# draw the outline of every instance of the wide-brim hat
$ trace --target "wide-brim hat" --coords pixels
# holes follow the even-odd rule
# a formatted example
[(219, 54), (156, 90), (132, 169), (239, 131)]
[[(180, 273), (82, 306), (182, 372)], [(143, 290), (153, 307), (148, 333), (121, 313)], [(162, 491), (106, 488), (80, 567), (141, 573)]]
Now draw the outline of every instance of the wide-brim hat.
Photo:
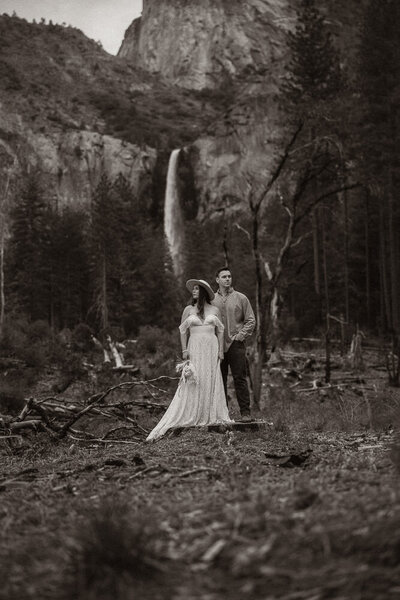
[(202, 287), (207, 291), (210, 301), (214, 299), (215, 295), (211, 287), (205, 280), (199, 279), (189, 279), (186, 283), (186, 288), (191, 292), (192, 292), (195, 285), (198, 285)]

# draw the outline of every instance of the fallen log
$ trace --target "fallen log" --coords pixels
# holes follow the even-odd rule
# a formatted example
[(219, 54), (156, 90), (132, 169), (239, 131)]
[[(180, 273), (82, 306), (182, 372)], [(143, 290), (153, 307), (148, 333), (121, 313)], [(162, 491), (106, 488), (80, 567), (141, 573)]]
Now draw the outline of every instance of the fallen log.
[[(149, 390), (149, 386), (159, 392), (166, 393), (164, 389), (158, 387), (155, 383), (163, 379), (176, 381), (178, 377), (160, 376), (149, 380), (137, 380), (120, 383), (91, 396), (81, 404), (63, 403), (58, 397), (50, 396), (42, 399), (28, 398), (24, 406), (16, 418), (3, 414), (0, 419), (0, 431), (7, 435), (11, 432), (40, 428), (45, 430), (53, 437), (64, 438), (70, 431), (74, 434), (72, 427), (79, 419), (91, 412), (110, 418), (125, 420), (132, 423), (135, 427), (140, 429), (144, 433), (148, 433), (125, 413), (126, 409), (132, 406), (138, 406), (149, 409), (165, 410), (165, 404), (154, 402), (132, 400), (105, 405), (103, 409), (99, 405), (113, 392), (120, 389), (131, 389), (136, 386), (143, 385), (147, 387), (147, 391), (153, 398), (157, 397)], [(120, 441), (92, 438), (88, 440), (79, 439), (79, 441), (92, 441), (116, 443)], [(62, 425), (55, 419), (61, 416), (65, 418)]]
[(141, 443), (142, 443), (143, 440), (104, 440), (100, 438), (94, 438), (88, 439), (78, 438), (70, 434), (69, 437), (71, 440), (87, 443), (91, 443), (118, 444), (137, 445)]
[(21, 429), (32, 428), (36, 429), (38, 427), (43, 425), (41, 419), (29, 419), (31, 420), (11, 422), (8, 426), (8, 428), (12, 431), (20, 430)]
[(11, 368), (21, 368), (21, 367), (26, 365), (25, 361), (24, 361), (20, 359), (7, 357), (1, 357), (0, 360), (0, 370), (7, 370)]

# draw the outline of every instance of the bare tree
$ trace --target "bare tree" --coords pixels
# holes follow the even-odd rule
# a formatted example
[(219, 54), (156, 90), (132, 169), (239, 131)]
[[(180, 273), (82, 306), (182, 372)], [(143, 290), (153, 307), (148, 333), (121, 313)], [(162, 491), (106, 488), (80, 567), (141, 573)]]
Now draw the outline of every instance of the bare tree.
[(10, 186), (12, 178), (15, 173), (17, 162), (15, 156), (12, 160), (8, 152), (7, 155), (7, 167), (4, 171), (4, 183), (0, 192), (0, 340), (2, 336), (5, 316), (5, 306), (6, 302), (5, 295), (5, 282), (4, 269), (5, 265), (4, 261), (6, 236), (7, 236), (7, 221), (9, 206), (10, 190)]
[[(296, 177), (296, 182), (291, 192), (287, 192), (287, 198), (278, 190), (276, 185), (289, 158), (293, 153), (293, 147), (302, 129), (302, 124), (300, 124), (287, 144), (266, 184), (260, 188), (255, 177), (247, 175), (246, 179), (248, 188), (247, 201), (250, 210), (252, 227), (251, 234), (252, 248), (256, 279), (256, 334), (252, 375), (254, 402), (258, 407), (260, 401), (262, 378), (262, 367), (266, 360), (268, 344), (273, 350), (278, 342), (279, 314), (282, 280), (291, 250), (303, 240), (306, 234), (296, 238), (299, 225), (325, 200), (337, 197), (340, 193), (358, 186), (357, 183), (346, 183), (340, 179), (317, 193), (313, 184), (332, 166), (332, 157), (327, 155), (326, 159), (316, 165), (314, 161), (314, 151), (297, 174), (291, 173), (291, 178)], [(263, 203), (272, 192), (278, 197), (281, 206), (286, 215), (286, 226), (275, 260), (265, 259), (262, 254), (260, 235), (261, 216)], [(314, 150), (318, 153), (318, 143)], [(313, 193), (308, 193), (311, 188)]]

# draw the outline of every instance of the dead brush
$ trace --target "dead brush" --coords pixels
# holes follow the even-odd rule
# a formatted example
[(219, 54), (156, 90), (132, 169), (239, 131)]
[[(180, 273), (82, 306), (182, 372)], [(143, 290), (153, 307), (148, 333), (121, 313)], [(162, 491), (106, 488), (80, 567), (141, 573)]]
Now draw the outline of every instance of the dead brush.
[(149, 519), (144, 515), (132, 510), (128, 504), (107, 500), (89, 516), (86, 522), (80, 527), (71, 543), (70, 560), (72, 587), (71, 591), (74, 598), (89, 600), (111, 598), (118, 600), (136, 597), (147, 598), (148, 587), (158, 586), (161, 573), (165, 572), (162, 560), (159, 531), (154, 524), (154, 519)]
[(264, 412), (274, 424), (274, 430), (290, 436), (292, 428), (292, 407), (294, 399), (294, 395), (284, 378), (281, 372), (275, 369), (270, 375), (269, 381), (267, 385), (267, 391), (264, 408)]

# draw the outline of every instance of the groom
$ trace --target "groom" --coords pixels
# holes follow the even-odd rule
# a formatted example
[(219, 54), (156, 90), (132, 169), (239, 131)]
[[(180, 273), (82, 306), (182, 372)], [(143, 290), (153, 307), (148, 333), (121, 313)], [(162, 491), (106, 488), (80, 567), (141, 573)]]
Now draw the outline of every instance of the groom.
[(226, 399), (227, 397), (227, 380), (229, 366), (231, 371), (238, 403), (243, 421), (250, 421), (250, 397), (246, 374), (247, 370), (246, 360), (245, 339), (251, 335), (255, 326), (255, 317), (250, 303), (247, 297), (233, 288), (231, 271), (227, 266), (217, 270), (216, 277), (218, 288), (212, 304), (219, 308), (224, 328), (224, 358), (221, 362), (221, 367)]

